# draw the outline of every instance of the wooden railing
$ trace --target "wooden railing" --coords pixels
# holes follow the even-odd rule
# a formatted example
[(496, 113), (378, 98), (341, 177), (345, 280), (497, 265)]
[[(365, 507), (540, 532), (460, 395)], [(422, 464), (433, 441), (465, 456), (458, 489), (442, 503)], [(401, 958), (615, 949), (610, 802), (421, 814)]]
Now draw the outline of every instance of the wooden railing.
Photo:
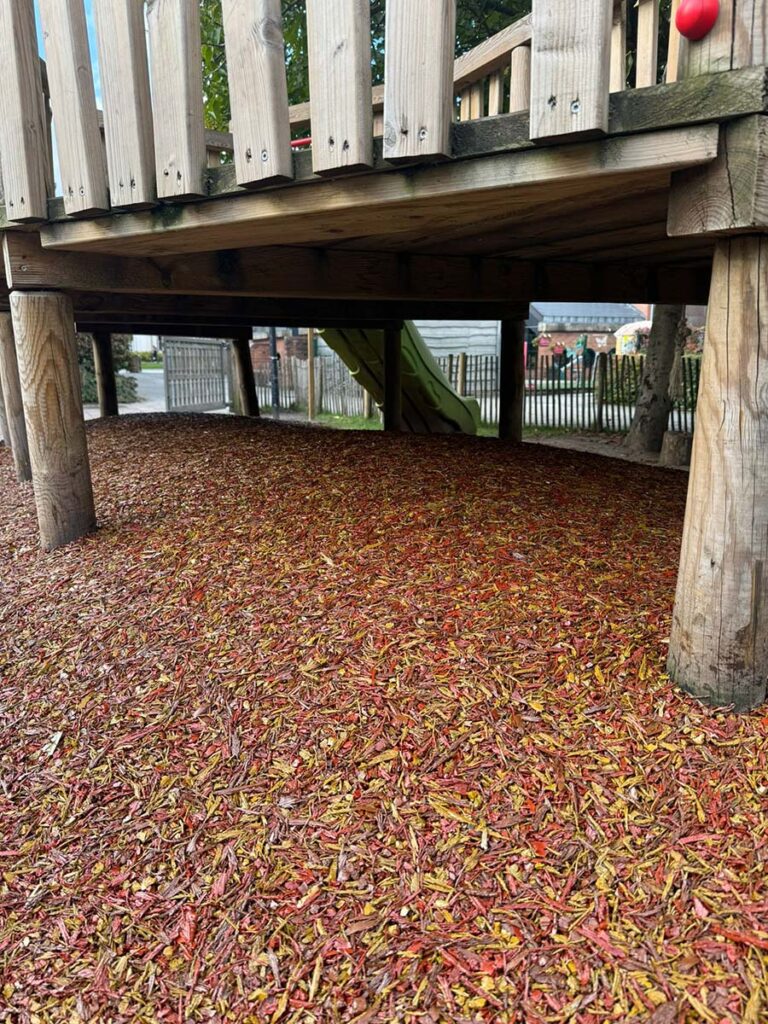
[[(311, 132), (313, 170), (325, 176), (374, 165), (373, 136), (383, 136), (383, 157), (390, 161), (419, 161), (452, 155), (451, 123), (530, 109), (531, 141), (568, 140), (608, 131), (608, 93), (627, 87), (627, 0), (579, 0), (575, 17), (573, 0), (534, 0), (534, 12), (454, 61), (456, 0), (387, 0), (385, 86), (371, 89), (371, 39), (367, 5), (353, 0), (307, 0), (310, 103), (289, 108), (279, 0), (222, 0), (233, 133), (205, 133), (199, 0), (97, 0), (93, 0), (104, 118), (97, 109), (83, 0), (39, 0), (64, 212), (74, 217), (206, 197), (210, 168), (231, 152), (238, 187), (246, 189), (288, 181), (293, 177), (292, 135)], [(46, 221), (53, 177), (48, 121), (32, 0), (0, 0), (0, 145), (7, 221)], [(638, 0), (632, 81), (640, 88), (657, 82), (659, 63), (659, 0)], [(673, 32), (666, 60), (668, 81), (676, 78), (681, 57), (678, 35)], [(696, 73), (696, 43), (691, 48), (686, 73)], [(734, 7), (736, 0), (723, 0), (723, 24)]]

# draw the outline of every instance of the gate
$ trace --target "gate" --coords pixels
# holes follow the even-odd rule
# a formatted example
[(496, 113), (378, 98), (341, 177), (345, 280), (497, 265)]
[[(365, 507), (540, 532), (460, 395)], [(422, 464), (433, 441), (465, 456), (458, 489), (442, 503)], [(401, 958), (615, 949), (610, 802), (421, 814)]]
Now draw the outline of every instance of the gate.
[(230, 403), (232, 392), (230, 342), (222, 340), (163, 338), (166, 397), (167, 412), (203, 412), (226, 409)]

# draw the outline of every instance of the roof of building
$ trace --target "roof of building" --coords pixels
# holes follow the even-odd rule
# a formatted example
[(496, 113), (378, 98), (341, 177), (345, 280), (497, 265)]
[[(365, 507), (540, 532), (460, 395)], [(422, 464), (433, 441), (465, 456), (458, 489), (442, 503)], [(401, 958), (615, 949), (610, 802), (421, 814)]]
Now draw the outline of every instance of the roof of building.
[(536, 302), (531, 305), (529, 323), (536, 328), (542, 323), (555, 324), (571, 324), (585, 327), (589, 326), (614, 325), (618, 327), (625, 323), (643, 319), (641, 311), (634, 305), (627, 303), (572, 303)]

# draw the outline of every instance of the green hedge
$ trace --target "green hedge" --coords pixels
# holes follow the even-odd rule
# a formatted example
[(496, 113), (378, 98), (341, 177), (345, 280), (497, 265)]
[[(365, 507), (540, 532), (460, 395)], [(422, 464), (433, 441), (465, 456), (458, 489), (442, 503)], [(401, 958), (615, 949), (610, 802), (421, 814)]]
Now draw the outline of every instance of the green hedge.
[[(118, 371), (129, 367), (132, 337), (128, 335), (112, 335), (113, 356), (116, 376), (118, 402), (122, 404), (130, 404), (138, 401), (137, 384), (133, 378), (121, 375)], [(82, 395), (84, 404), (96, 404), (98, 399), (93, 353), (92, 336), (88, 334), (77, 334), (78, 359), (82, 384)]]

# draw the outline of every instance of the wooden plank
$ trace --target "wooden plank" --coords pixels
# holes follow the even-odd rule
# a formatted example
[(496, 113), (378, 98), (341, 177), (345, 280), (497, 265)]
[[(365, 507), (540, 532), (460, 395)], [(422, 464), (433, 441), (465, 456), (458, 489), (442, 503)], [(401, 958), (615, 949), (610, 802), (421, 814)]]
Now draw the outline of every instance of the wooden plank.
[(48, 75), (65, 211), (70, 215), (88, 214), (110, 209), (104, 153), (99, 127), (83, 0), (39, 0)]
[[(337, 180), (328, 188), (313, 184), (261, 194), (245, 194), (235, 203), (202, 202), (177, 209), (172, 220), (161, 212), (126, 213), (119, 217), (60, 223), (43, 228), (43, 244), (51, 248), (116, 250), (146, 255), (177, 251), (202, 251), (236, 247), (240, 244), (275, 245), (305, 241), (320, 245), (323, 239), (338, 241), (343, 235), (380, 234), (413, 228), (414, 216), (419, 211), (440, 221), (459, 210), (478, 217), (486, 193), (487, 201), (513, 202), (516, 191), (528, 190), (524, 203), (530, 202), (530, 191), (545, 190), (549, 201), (558, 199), (560, 186), (592, 189), (600, 178), (613, 175), (627, 178), (709, 162), (717, 156), (718, 126), (702, 126), (564, 147), (494, 155), (481, 161), (459, 161), (407, 171)], [(465, 208), (468, 195), (473, 203), (472, 211)]]
[(280, 0), (223, 0), (223, 20), (229, 82), (235, 167), (238, 185), (248, 186), (293, 178), (287, 83), (281, 9)]
[(450, 154), (450, 134), (453, 115), (456, 0), (421, 0), (417, 5), (410, 0), (387, 0), (385, 75), (385, 118), (384, 155), (387, 160), (410, 160)]
[(613, 7), (611, 42), (610, 75), (610, 89), (611, 93), (620, 92), (626, 89), (627, 67), (627, 0), (614, 0)]
[(638, 0), (637, 27), (636, 88), (642, 88), (657, 85), (658, 67), (658, 55), (660, 20), (659, 0)]
[(132, 0), (93, 0), (97, 40), (101, 91), (104, 108), (104, 124), (111, 205), (126, 208), (152, 204), (157, 198), (153, 128), (143, 4)]
[(494, 117), (502, 113), (504, 83), (503, 74), (499, 71), (492, 74), (489, 79), (488, 104), (488, 117)]
[(694, 444), (680, 568), (669, 653), (669, 673), (680, 686), (709, 703), (747, 710), (765, 700), (768, 674), (768, 634), (765, 617), (768, 600), (768, 448), (765, 443), (765, 420), (768, 404), (768, 239), (758, 235), (719, 242), (716, 250)]
[(0, 316), (0, 391), (5, 412), (7, 432), (5, 438), (12, 452), (17, 480), (21, 482), (29, 482), (32, 478), (32, 474), (16, 348), (11, 315), (3, 312)]
[(536, 140), (564, 137), (577, 138), (606, 132), (608, 128), (608, 101), (610, 85), (610, 53), (613, 0), (581, 0), (577, 5), (570, 0), (549, 0), (536, 6), (532, 50), (531, 139)]
[(668, 85), (678, 82), (681, 77), (680, 71), (684, 40), (676, 27), (676, 16), (682, 0), (672, 0), (670, 18), (669, 38), (665, 80)]
[(523, 438), (525, 390), (525, 356), (526, 318), (503, 320), (501, 324), (501, 350), (499, 377), (500, 388), (499, 397), (499, 436), (502, 440), (521, 443)]
[(79, 538), (95, 529), (96, 522), (81, 398), (81, 382), (78, 368), (73, 310), (70, 299), (59, 292), (12, 293), (11, 308), (15, 333), (41, 544), (44, 550), (52, 550)]
[(764, 0), (723, 0), (718, 20), (713, 29), (704, 39), (694, 42), (686, 41), (681, 58), (680, 76), (688, 77), (765, 64), (768, 59), (768, 7)]
[(147, 0), (147, 21), (149, 33), (151, 78), (158, 196), (165, 199), (205, 195), (206, 151), (204, 125), (200, 21), (198, 0)]
[(679, 172), (673, 176), (669, 199), (668, 234), (673, 237), (685, 237), (703, 234), (729, 234), (768, 229), (768, 116), (754, 115), (723, 127), (720, 151), (716, 160), (704, 170)]
[(371, 42), (370, 3), (366, 0), (307, 0), (307, 34), (312, 121), (312, 140), (313, 166), (316, 173), (322, 174), (349, 168), (370, 166), (373, 162), (373, 134), (371, 92)]
[(0, 0), (0, 160), (2, 164), (5, 203), (8, 220), (12, 222), (40, 221), (47, 219), (47, 182), (52, 179), (42, 81), (32, 0)]
[(512, 51), (510, 62), (510, 113), (530, 110), (531, 90), (531, 45), (521, 45)]

